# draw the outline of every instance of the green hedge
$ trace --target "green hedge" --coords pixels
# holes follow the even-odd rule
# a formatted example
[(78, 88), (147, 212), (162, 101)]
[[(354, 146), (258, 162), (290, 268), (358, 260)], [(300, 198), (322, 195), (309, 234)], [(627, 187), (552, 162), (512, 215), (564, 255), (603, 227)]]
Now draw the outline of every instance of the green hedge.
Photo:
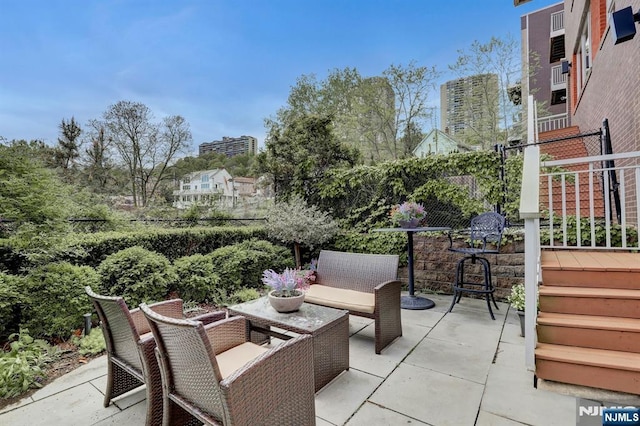
[(69, 337), (73, 331), (83, 327), (83, 315), (94, 310), (84, 290), (86, 284), (95, 288), (98, 281), (98, 277), (94, 269), (86, 266), (75, 266), (66, 262), (58, 262), (35, 268), (26, 275), (22, 291), (23, 305), (20, 324), (22, 328), (27, 328), (32, 336), (45, 337), (49, 338), (58, 337), (65, 339)]
[(107, 256), (129, 247), (138, 246), (161, 254), (171, 260), (194, 254), (207, 254), (218, 248), (254, 238), (267, 239), (266, 229), (262, 226), (227, 227), (197, 227), (185, 229), (158, 229), (126, 232), (107, 232), (91, 234), (73, 234), (57, 244), (55, 249), (46, 249), (33, 248), (27, 251), (15, 249), (6, 241), (0, 242), (0, 269), (16, 274), (35, 267), (53, 262), (65, 261), (78, 265), (97, 267)]

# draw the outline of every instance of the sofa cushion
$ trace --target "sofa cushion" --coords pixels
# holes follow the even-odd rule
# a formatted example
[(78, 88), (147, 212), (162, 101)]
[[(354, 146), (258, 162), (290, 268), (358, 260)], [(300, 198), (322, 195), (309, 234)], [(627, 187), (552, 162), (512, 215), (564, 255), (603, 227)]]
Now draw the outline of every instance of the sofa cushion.
[(372, 293), (368, 293), (345, 289), (326, 286), (318, 284), (315, 284), (310, 286), (305, 295), (305, 302), (313, 303), (335, 308), (364, 313), (373, 314), (375, 309), (375, 295)]

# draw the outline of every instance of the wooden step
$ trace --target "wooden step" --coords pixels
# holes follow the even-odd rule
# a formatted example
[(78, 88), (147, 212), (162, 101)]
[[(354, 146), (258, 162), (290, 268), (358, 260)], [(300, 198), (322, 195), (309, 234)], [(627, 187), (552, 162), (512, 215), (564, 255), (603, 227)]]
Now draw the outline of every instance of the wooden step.
[(632, 318), (616, 318), (599, 316), (566, 314), (542, 312), (538, 315), (537, 324), (537, 331), (538, 341), (542, 343), (558, 344), (562, 345), (580, 347), (640, 353), (640, 319)]
[(601, 288), (589, 288), (542, 285), (539, 288), (539, 308), (541, 312), (587, 315), (634, 318), (640, 318), (640, 290)]
[(541, 256), (542, 282), (556, 286), (576, 286), (606, 288), (635, 289), (640, 289), (640, 253), (620, 252), (567, 251), (566, 251), (542, 251)]
[(640, 394), (640, 354), (634, 353), (587, 348), (580, 348), (568, 346), (539, 343), (535, 350), (536, 364), (536, 375), (540, 378), (554, 381), (636, 394)]

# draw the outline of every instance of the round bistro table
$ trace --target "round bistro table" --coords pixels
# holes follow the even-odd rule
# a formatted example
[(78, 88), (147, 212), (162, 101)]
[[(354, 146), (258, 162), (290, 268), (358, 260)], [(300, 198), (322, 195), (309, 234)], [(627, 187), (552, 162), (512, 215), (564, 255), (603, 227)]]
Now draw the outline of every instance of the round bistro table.
[(415, 296), (414, 291), (414, 273), (413, 250), (413, 234), (417, 232), (449, 231), (452, 229), (448, 227), (417, 227), (413, 228), (383, 228), (373, 229), (373, 231), (380, 232), (407, 232), (408, 252), (408, 273), (409, 295), (401, 297), (401, 309), (417, 310), (421, 310), (433, 308), (435, 304), (434, 300), (419, 296)]

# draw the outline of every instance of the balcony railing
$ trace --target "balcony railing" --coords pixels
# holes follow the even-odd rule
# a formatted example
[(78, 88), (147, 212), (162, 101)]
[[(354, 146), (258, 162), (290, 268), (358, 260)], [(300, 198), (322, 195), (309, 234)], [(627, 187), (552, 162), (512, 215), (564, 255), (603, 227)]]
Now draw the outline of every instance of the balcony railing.
[(568, 116), (565, 112), (561, 114), (559, 114), (542, 117), (537, 119), (538, 129), (539, 133), (560, 129), (568, 127)]
[(566, 88), (567, 74), (562, 74), (562, 65), (558, 65), (551, 68), (551, 91), (559, 90)]
[(564, 34), (564, 11), (560, 11), (551, 14), (551, 24), (550, 37), (552, 38)]

